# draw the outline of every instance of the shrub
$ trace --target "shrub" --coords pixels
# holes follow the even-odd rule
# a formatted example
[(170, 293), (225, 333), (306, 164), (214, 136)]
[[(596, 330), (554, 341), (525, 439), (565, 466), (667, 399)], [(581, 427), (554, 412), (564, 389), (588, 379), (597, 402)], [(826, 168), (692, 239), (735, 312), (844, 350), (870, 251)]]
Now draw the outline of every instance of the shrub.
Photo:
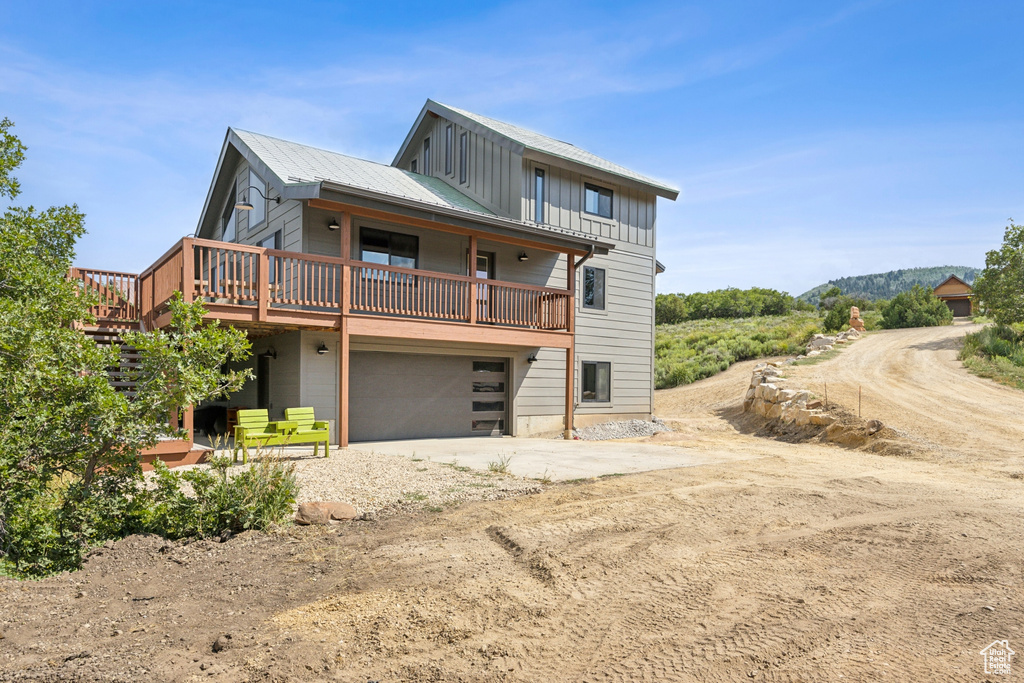
[(808, 304), (799, 302), (787, 293), (775, 290), (755, 287), (745, 290), (732, 288), (689, 294), (663, 294), (656, 297), (655, 314), (656, 324), (677, 324), (690, 320), (715, 319), (734, 319), (770, 315), (785, 315), (796, 309), (805, 310), (812, 307)]
[(970, 370), (981, 376), (990, 378), (1005, 384), (1024, 389), (1024, 330), (1021, 326), (999, 325), (990, 325), (977, 332), (965, 336), (964, 345), (959, 357)]
[(230, 458), (222, 456), (211, 458), (211, 468), (197, 468), (182, 472), (171, 470), (159, 460), (154, 462), (156, 488), (147, 493), (150, 500), (148, 530), (172, 539), (193, 536), (203, 537), (218, 534), (224, 531), (265, 530), (285, 519), (291, 512), (298, 490), (293, 464), (269, 455), (259, 455), (248, 468), (229, 478)]
[(934, 326), (951, 324), (953, 319), (952, 312), (947, 305), (934, 296), (931, 289), (916, 285), (910, 290), (896, 295), (882, 310), (882, 326), (887, 329)]

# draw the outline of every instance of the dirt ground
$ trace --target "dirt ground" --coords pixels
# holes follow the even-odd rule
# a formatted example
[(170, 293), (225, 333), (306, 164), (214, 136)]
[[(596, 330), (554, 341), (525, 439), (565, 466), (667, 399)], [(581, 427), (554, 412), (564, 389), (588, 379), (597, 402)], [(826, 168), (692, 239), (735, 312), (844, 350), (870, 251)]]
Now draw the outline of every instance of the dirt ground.
[(743, 455), (734, 462), (554, 486), (540, 494), (322, 529), (291, 529), (275, 535), (245, 534), (226, 543), (167, 544), (156, 538), (131, 538), (101, 550), (81, 572), (39, 582), (0, 581), (0, 680), (67, 680), (610, 681), (986, 680), (980, 650), (996, 639), (1024, 646), (1022, 424), (1024, 393), (970, 376), (954, 361), (959, 327), (871, 334), (826, 362), (789, 371), (802, 382), (829, 382), (829, 398), (856, 410), (856, 385), (863, 386), (864, 416), (889, 423), (915, 445), (914, 457), (891, 457), (819, 443), (788, 443), (756, 436), (757, 426), (738, 409), (753, 363), (740, 364), (715, 378), (657, 394), (657, 411), (678, 429), (670, 438), (678, 445)]

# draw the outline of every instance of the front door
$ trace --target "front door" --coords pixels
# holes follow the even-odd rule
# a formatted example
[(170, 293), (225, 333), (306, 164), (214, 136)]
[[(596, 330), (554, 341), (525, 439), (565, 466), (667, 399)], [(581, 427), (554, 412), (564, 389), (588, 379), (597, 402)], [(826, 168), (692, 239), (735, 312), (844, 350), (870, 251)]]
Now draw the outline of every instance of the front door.
[[(494, 279), (494, 253), (490, 252), (478, 252), (476, 258), (476, 265), (474, 273), (475, 277), (479, 279)], [(477, 299), (478, 303), (477, 316), (478, 320), (485, 321), (489, 319), (490, 310), (489, 303), (490, 288), (488, 284), (484, 283), (477, 284)]]

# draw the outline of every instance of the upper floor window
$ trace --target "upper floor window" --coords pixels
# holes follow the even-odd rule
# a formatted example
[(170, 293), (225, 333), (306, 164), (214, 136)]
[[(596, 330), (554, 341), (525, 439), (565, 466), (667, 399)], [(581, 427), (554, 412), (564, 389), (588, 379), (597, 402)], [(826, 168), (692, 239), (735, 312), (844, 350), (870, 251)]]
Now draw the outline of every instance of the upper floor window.
[(413, 159), (410, 163), (410, 171), (414, 173), (418, 173), (418, 161), (417, 159)]
[(590, 266), (584, 266), (583, 283), (583, 307), (588, 309), (605, 310), (605, 292), (606, 270)]
[(431, 152), (430, 138), (428, 137), (423, 141), (422, 166), (422, 173), (429, 175), (431, 174), (431, 165), (430, 150)]
[(260, 194), (252, 189), (254, 187), (267, 196), (266, 185), (260, 176), (250, 168), (249, 171), (249, 187), (246, 192), (253, 209), (248, 212), (248, 230), (251, 231), (265, 221), (267, 213), (267, 202)]
[(237, 183), (232, 186), (222, 217), (222, 230), (221, 241), (234, 242), (235, 238), (236, 213), (235, 204), (237, 200)]
[(612, 211), (613, 191), (611, 190), (588, 184), (585, 184), (585, 196), (584, 209), (586, 213), (592, 214), (607, 218), (612, 218)]
[(541, 169), (535, 169), (535, 222), (540, 223), (544, 223), (545, 180), (545, 172)]
[(461, 185), (468, 181), (468, 134), (464, 132), (460, 134), (459, 151), (459, 169), (459, 181)]
[(418, 267), (418, 236), (363, 227), (360, 231), (360, 259), (367, 262), (398, 267), (414, 269)]
[(445, 137), (445, 174), (450, 176), (453, 172), (454, 152), (454, 137), (453, 128), (450, 124), (446, 126)]

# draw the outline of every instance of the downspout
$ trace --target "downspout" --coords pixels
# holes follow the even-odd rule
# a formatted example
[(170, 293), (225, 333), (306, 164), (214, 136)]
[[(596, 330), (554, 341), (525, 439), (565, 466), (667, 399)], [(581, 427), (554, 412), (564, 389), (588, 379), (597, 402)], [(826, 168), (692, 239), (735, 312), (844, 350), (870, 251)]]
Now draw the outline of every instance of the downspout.
[(595, 254), (595, 246), (590, 244), (589, 248), (588, 253), (585, 255), (577, 262), (575, 264), (574, 270), (578, 270), (581, 265), (589, 259)]

